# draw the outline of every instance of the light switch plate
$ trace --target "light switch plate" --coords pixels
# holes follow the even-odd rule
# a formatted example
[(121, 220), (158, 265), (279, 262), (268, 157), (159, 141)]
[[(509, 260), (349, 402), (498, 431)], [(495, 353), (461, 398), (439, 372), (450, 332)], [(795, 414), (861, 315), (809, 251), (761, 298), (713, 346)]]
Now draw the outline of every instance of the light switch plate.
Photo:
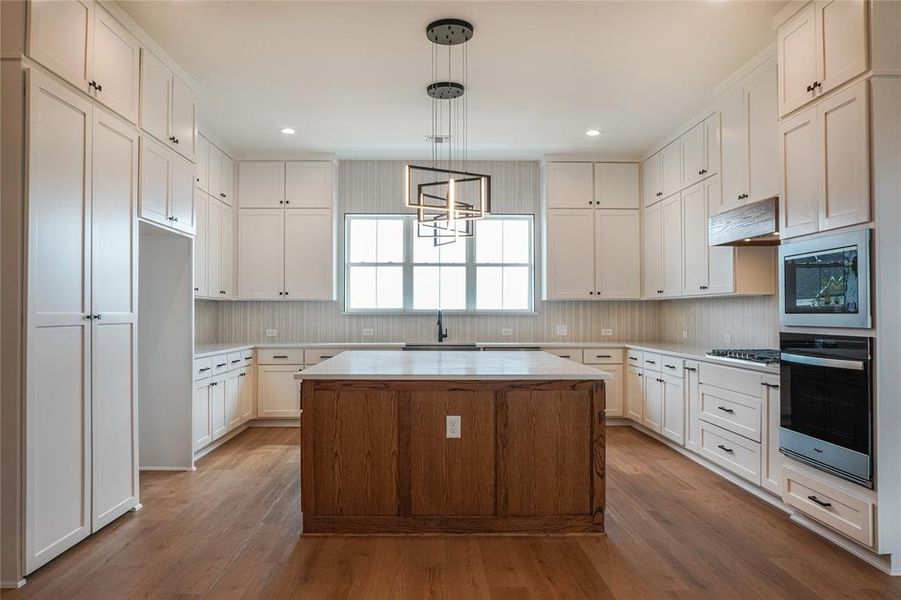
[(461, 416), (449, 415), (446, 418), (446, 439), (457, 439), (461, 438)]
[(724, 338), (724, 343), (728, 344), (732, 342), (732, 338), (731, 334), (725, 334), (723, 340)]
[(265, 332), (266, 337), (276, 337), (277, 335), (277, 330), (275, 329), (266, 329)]
[(556, 335), (559, 336), (564, 336), (568, 335), (568, 326), (563, 324), (557, 324), (556, 327)]
[(363, 328), (362, 331), (362, 336), (365, 337), (373, 336), (374, 334), (374, 329), (372, 328)]
[(687, 339), (688, 337), (688, 332), (687, 330), (683, 330), (682, 333), (682, 337), (683, 339)]
[(612, 336), (613, 334), (613, 330), (611, 329), (602, 329), (601, 334), (603, 336)]
[(512, 336), (513, 332), (512, 328), (502, 328), (501, 331), (501, 335), (504, 336)]

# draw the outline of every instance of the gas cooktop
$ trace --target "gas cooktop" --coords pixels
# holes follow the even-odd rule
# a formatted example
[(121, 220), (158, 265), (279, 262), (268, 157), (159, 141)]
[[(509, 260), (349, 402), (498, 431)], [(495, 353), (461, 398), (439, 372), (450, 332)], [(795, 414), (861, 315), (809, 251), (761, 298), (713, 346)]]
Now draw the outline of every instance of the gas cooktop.
[(759, 364), (765, 364), (778, 363), (780, 358), (780, 351), (771, 349), (713, 349), (707, 353), (707, 356), (740, 362), (747, 362)]

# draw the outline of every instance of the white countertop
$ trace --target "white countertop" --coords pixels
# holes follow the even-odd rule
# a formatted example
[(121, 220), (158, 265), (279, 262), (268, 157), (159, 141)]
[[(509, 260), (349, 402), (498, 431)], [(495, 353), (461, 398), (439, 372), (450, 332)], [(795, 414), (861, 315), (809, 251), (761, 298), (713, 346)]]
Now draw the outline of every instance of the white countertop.
[(353, 350), (344, 352), (334, 357), (307, 368), (294, 375), (298, 379), (422, 380), (603, 380), (613, 378), (609, 373), (543, 352), (516, 352), (416, 351), (410, 352)]

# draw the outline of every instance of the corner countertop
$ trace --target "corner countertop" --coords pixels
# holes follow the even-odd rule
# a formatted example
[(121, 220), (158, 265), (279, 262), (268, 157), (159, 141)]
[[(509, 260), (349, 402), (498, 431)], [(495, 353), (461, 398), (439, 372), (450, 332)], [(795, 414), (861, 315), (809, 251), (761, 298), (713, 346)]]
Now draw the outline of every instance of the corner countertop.
[(610, 373), (584, 365), (544, 352), (456, 352), (434, 351), (403, 352), (391, 351), (352, 351), (347, 351), (295, 374), (295, 378), (310, 380), (556, 380), (605, 380), (613, 378)]

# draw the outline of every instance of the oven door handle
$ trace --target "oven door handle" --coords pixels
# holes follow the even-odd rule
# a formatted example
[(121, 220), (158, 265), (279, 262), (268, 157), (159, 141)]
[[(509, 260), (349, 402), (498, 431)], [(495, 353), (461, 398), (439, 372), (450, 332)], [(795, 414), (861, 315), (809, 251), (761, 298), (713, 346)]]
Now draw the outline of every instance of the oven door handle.
[(785, 362), (799, 364), (860, 371), (864, 370), (865, 365), (864, 361), (825, 358), (788, 353), (783, 352), (780, 359)]

